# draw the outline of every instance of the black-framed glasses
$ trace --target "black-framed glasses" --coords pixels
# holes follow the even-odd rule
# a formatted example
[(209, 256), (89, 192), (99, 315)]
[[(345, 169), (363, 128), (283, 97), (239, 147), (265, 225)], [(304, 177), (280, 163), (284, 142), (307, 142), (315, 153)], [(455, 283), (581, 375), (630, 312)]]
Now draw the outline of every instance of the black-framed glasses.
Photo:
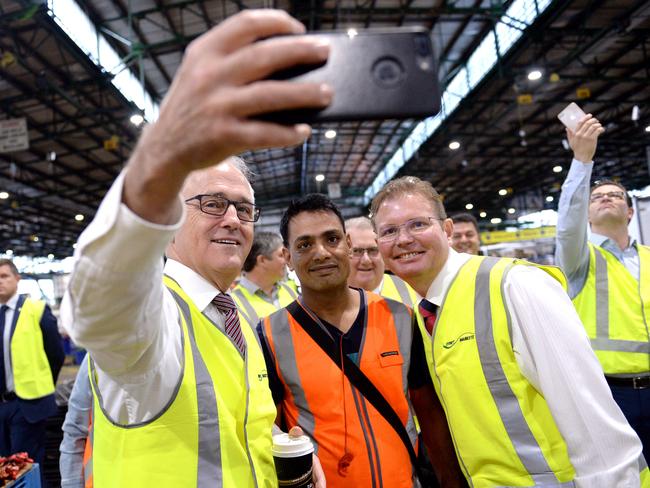
[(626, 197), (626, 193), (623, 191), (609, 191), (611, 192), (593, 193), (590, 197), (590, 202), (596, 202), (601, 200), (605, 197), (612, 199), (624, 200)]
[(430, 217), (426, 217), (414, 218), (400, 225), (390, 225), (380, 228), (378, 232), (378, 241), (385, 242), (391, 242), (397, 238), (401, 229), (403, 228), (407, 234), (413, 236), (424, 232), (432, 227), (432, 221), (436, 220), (441, 221), (445, 219), (428, 216)]
[(376, 258), (379, 254), (379, 248), (375, 246), (375, 247), (364, 248), (358, 247), (353, 247), (351, 250), (351, 256), (356, 259), (362, 259), (363, 255), (367, 253), (369, 258)]
[(200, 194), (185, 200), (187, 204), (195, 200), (198, 201), (200, 211), (212, 216), (223, 216), (227, 211), (230, 205), (234, 206), (237, 216), (241, 222), (256, 222), (259, 218), (261, 209), (255, 205), (249, 202), (231, 200), (221, 195), (205, 194)]

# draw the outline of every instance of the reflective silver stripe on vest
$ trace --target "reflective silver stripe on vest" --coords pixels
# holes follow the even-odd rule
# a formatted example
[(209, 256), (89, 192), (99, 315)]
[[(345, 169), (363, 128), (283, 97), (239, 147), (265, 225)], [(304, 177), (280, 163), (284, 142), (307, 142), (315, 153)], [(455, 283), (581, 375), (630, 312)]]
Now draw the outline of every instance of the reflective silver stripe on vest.
[[(283, 309), (269, 316), (270, 324), (276, 362), (286, 383), (290, 388), (295, 403), (298, 408), (298, 417), (297, 422), (303, 429), (310, 438), (314, 439), (315, 427), (315, 420), (310, 407), (305, 396), (297, 366), (294, 346), (289, 325), (288, 312)], [(266, 333), (264, 327), (262, 332)]]
[[(411, 357), (411, 346), (413, 338), (413, 326), (417, 327), (414, 323), (410, 314), (403, 304), (389, 299), (385, 299), (393, 317), (394, 322), (401, 354), (404, 360), (402, 367), (402, 379), (404, 392), (408, 400), (408, 373)], [(409, 413), (406, 426), (405, 427), (408, 433), (412, 443), (414, 445), (417, 438), (417, 431), (413, 420), (412, 411), (409, 399)]]
[(238, 309), (244, 318), (253, 329), (255, 329), (259, 321), (259, 317), (251, 303), (247, 300), (243, 292), (239, 289), (236, 289), (231, 293), (236, 296), (244, 308), (245, 310)]
[(574, 486), (573, 482), (561, 484), (548, 464), (539, 445), (528, 425), (523, 414), (518, 400), (511, 388), (500, 361), (494, 340), (490, 296), (490, 272), (500, 259), (494, 258), (486, 258), (481, 263), (478, 270), (475, 286), (475, 306), (474, 304), (476, 342), (485, 378), (502, 421), (514, 448), (523, 465), (534, 481), (536, 487), (549, 487)]
[(220, 434), (216, 398), (213, 381), (197, 347), (190, 310), (186, 302), (174, 291), (169, 289), (184, 317), (186, 322), (194, 366), (198, 414), (198, 452), (197, 483), (198, 487), (208, 486), (218, 488), (223, 487)]
[(90, 414), (90, 418), (93, 419), (91, 422), (91, 427), (88, 432), (88, 437), (86, 442), (90, 444), (91, 448), (91, 453), (86, 463), (83, 467), (83, 471), (84, 481), (86, 485), (92, 476), (93, 472), (93, 463), (94, 447), (93, 443), (94, 439), (94, 423), (93, 414), (92, 401), (91, 403)]
[(596, 299), (596, 339), (590, 339), (591, 345), (594, 350), (601, 351), (611, 351), (650, 354), (650, 342), (646, 341), (635, 341), (611, 339), (609, 331), (609, 299), (607, 262), (599, 250), (592, 247), (591, 250), (595, 256), (595, 277)]
[(289, 296), (295, 300), (296, 298), (297, 300), (298, 295), (295, 290), (285, 283), (280, 283), (279, 281), (279, 286), (285, 290), (289, 295)]
[(406, 284), (404, 281), (397, 277), (389, 275), (387, 275), (394, 284), (397, 290), (402, 302), (412, 308), (415, 308), (413, 303)]

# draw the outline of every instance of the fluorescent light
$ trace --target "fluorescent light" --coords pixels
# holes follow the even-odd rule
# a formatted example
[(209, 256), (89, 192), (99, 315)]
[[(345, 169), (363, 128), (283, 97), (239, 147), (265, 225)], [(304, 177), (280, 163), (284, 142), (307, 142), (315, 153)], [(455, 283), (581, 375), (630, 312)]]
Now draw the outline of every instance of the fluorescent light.
[(559, 165), (557, 165), (553, 167), (553, 172), (556, 173), (560, 173), (563, 169), (563, 167)]
[(508, 194), (508, 190), (506, 189), (500, 189), (498, 192), (498, 193), (500, 196), (504, 196)]
[(528, 74), (528, 78), (530, 81), (534, 81), (539, 80), (542, 76), (542, 71), (538, 69), (533, 69), (535, 70), (531, 70)]
[(452, 150), (456, 150), (460, 148), (460, 142), (456, 141), (451, 141), (449, 144), (449, 148)]
[(323, 174), (319, 174), (315, 176), (315, 180), (318, 182), (321, 182), (325, 180), (325, 176)]
[(337, 133), (335, 130), (330, 129), (325, 132), (325, 137), (329, 139), (332, 139), (336, 137)]
[(488, 215), (487, 214), (485, 211), (481, 211), (479, 214), (479, 216), (482, 218), (484, 218)]
[(3, 192), (0, 192), (0, 199), (8, 199), (9, 197), (9, 193), (5, 191), (1, 191)]
[(143, 123), (144, 119), (142, 115), (138, 113), (131, 115), (130, 120), (131, 123), (136, 126), (136, 127), (141, 125)]
[(474, 204), (469, 203), (465, 205), (465, 208), (468, 210), (472, 210), (474, 206), (472, 205)]
[(507, 212), (509, 213), (507, 214), (513, 214), (517, 211), (516, 210), (515, 208), (509, 208)]
[(83, 221), (84, 219), (84, 215), (80, 214), (76, 214), (75, 216), (75, 220), (79, 222)]
[(552, 202), (554, 201), (554, 197), (552, 196), (547, 196), (545, 200), (547, 201), (545, 202)]
[(502, 219), (497, 217), (495, 217), (490, 220), (490, 222), (493, 224), (498, 224), (502, 222)]

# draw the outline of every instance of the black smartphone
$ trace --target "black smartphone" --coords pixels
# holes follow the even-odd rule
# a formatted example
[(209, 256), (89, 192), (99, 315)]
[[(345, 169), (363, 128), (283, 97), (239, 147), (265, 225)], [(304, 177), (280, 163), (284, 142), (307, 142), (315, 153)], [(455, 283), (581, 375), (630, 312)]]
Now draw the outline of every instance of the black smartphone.
[(319, 65), (301, 65), (274, 74), (270, 79), (327, 83), (334, 89), (333, 102), (325, 109), (293, 110), (264, 114), (258, 118), (285, 124), (389, 119), (423, 118), (437, 114), (441, 104), (436, 61), (429, 32), (423, 28), (391, 28), (307, 33), (327, 38), (330, 44), (330, 54), (326, 63)]

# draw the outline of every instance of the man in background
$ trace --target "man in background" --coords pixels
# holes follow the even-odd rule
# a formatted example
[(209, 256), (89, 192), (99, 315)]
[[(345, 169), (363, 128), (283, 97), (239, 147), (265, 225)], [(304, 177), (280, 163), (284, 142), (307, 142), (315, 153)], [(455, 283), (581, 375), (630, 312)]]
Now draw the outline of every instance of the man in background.
[(453, 230), (451, 238), (451, 246), (455, 251), (475, 255), (480, 255), (480, 233), (478, 227), (478, 223), (475, 217), (468, 213), (460, 213), (451, 217), (453, 224)]
[(376, 235), (371, 222), (367, 217), (357, 217), (346, 220), (345, 227), (351, 243), (350, 262), (350, 273), (348, 279), (348, 285), (354, 287), (361, 288), (401, 302), (416, 310), (416, 294), (412, 288), (399, 277), (385, 273), (385, 265), (378, 249)]
[(250, 327), (255, 328), (260, 319), (287, 305), (297, 298), (297, 290), (289, 283), (284, 281), (286, 274), (286, 263), (285, 252), (281, 236), (270, 232), (256, 232), (251, 249), (244, 263), (242, 276), (232, 294), (240, 312), (244, 316)]

